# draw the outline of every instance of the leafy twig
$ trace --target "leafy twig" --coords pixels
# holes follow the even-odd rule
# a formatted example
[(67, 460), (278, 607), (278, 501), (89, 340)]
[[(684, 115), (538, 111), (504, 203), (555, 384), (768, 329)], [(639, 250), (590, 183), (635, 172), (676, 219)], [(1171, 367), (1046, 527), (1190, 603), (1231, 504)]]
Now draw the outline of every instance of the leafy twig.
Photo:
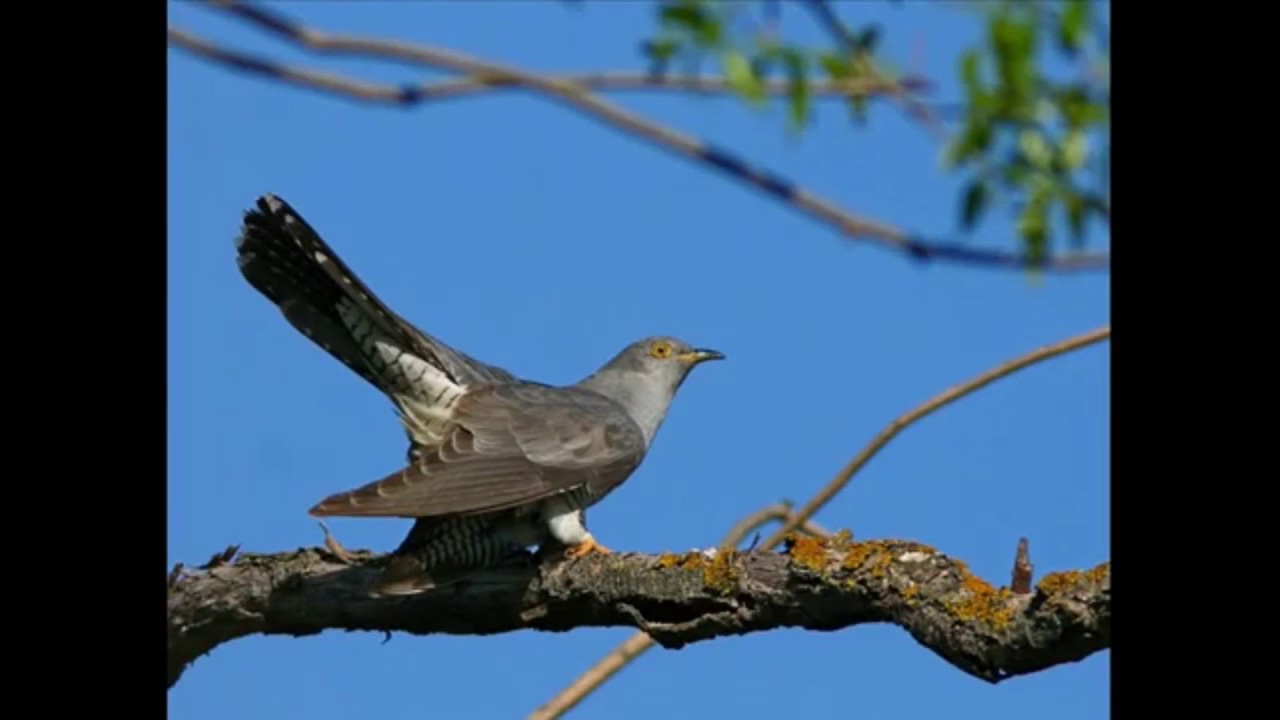
[[(214, 5), (312, 52), (385, 59), (462, 73), (482, 82), (499, 82), (534, 91), (667, 151), (717, 169), (837, 229), (843, 236), (902, 252), (922, 261), (937, 260), (1004, 268), (1038, 268), (1055, 271), (1101, 270), (1110, 266), (1108, 255), (1084, 254), (1047, 259), (926, 239), (873, 219), (855, 215), (769, 171), (746, 162), (727, 151), (641, 117), (603, 99), (579, 85), (560, 78), (538, 75), (512, 66), (486, 61), (451, 50), (382, 39), (316, 31), (258, 7), (236, 2), (222, 2)], [(311, 77), (304, 83), (296, 71), (282, 70), (271, 62), (218, 47), (187, 33), (170, 29), (171, 43), (226, 65), (280, 80), (340, 93), (333, 76)], [(370, 85), (359, 90), (366, 95), (381, 92)]]

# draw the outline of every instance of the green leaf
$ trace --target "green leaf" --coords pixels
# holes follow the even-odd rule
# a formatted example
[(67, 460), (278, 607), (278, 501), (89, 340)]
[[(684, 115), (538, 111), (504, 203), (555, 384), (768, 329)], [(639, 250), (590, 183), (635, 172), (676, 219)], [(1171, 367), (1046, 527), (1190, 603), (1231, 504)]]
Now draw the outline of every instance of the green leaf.
[(964, 53), (961, 59), (961, 78), (967, 91), (971, 96), (981, 91), (982, 88), (980, 74), (980, 57), (977, 49), (970, 49)]
[(819, 55), (819, 60), (829, 76), (832, 80), (842, 80), (849, 77), (851, 73), (851, 68), (847, 59), (842, 55), (832, 52), (826, 52)]
[(951, 167), (957, 167), (962, 165), (971, 157), (984, 154), (990, 146), (992, 140), (993, 130), (991, 123), (983, 119), (970, 118), (963, 129), (953, 141), (947, 154), (946, 164)]
[(1078, 247), (1083, 244), (1085, 236), (1087, 216), (1087, 206), (1083, 197), (1077, 193), (1068, 191), (1063, 196), (1063, 201), (1066, 211), (1073, 243)]
[(1018, 147), (1023, 157), (1035, 168), (1045, 170), (1050, 168), (1053, 158), (1053, 154), (1049, 144), (1042, 133), (1036, 128), (1026, 128), (1018, 136)]
[(1069, 54), (1074, 54), (1079, 50), (1082, 38), (1090, 20), (1090, 8), (1087, 0), (1068, 0), (1060, 16), (1059, 31), (1059, 43), (1062, 49)]
[(964, 192), (963, 199), (961, 222), (963, 229), (967, 231), (972, 229), (985, 211), (989, 198), (989, 191), (985, 180), (980, 178), (971, 181)]
[(661, 39), (645, 41), (642, 45), (642, 52), (654, 62), (660, 62), (664, 63), (674, 56), (679, 46), (679, 42), (671, 38), (661, 38)]
[(1054, 93), (1058, 108), (1070, 129), (1083, 128), (1093, 124), (1105, 122), (1107, 115), (1107, 107), (1101, 103), (1094, 102), (1085, 87), (1077, 85), (1065, 88)]
[(1030, 200), (1023, 209), (1018, 221), (1018, 230), (1021, 234), (1031, 260), (1037, 262), (1044, 260), (1047, 256), (1047, 248), (1049, 235), (1048, 228), (1048, 216), (1050, 196), (1046, 187), (1041, 187), (1034, 191)]
[(1074, 170), (1084, 165), (1087, 155), (1087, 138), (1082, 130), (1070, 130), (1061, 146), (1061, 155), (1063, 164), (1067, 170)]
[(1007, 120), (1017, 122), (1034, 122), (1037, 75), (1034, 56), (1036, 36), (1033, 24), (1016, 21), (1010, 14), (994, 16), (990, 27), (991, 41), (995, 54), (997, 82), (996, 90), (1000, 103), (1000, 115)]
[(683, 29), (690, 33), (704, 46), (711, 47), (718, 45), (723, 34), (720, 20), (707, 10), (696, 0), (682, 0), (681, 2), (664, 5), (660, 11), (660, 22), (667, 27)]
[(722, 63), (725, 76), (730, 87), (747, 100), (753, 103), (758, 103), (765, 98), (765, 89), (763, 84), (755, 73), (751, 63), (744, 54), (736, 50), (729, 50), (722, 54)]
[(799, 52), (793, 50), (784, 54), (789, 79), (788, 92), (788, 97), (790, 101), (790, 117), (793, 129), (802, 129), (809, 119), (810, 113), (811, 90), (807, 79), (808, 61), (806, 56)]

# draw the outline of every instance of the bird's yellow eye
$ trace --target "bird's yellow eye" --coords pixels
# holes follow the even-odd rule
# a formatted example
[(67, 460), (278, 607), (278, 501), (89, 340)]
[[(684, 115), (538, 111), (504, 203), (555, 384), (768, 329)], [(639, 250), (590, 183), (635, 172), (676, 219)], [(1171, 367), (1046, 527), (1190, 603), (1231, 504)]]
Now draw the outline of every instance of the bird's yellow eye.
[(655, 358), (662, 359), (669, 358), (673, 353), (673, 349), (670, 343), (666, 341), (655, 341), (650, 347), (650, 355)]

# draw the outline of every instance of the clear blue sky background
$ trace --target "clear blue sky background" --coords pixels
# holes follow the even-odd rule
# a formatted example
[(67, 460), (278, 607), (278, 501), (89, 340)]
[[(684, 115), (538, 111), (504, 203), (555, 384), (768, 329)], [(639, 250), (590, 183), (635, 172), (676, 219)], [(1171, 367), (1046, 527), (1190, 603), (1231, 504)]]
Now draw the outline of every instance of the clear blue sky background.
[[(591, 512), (592, 529), (612, 549), (658, 552), (711, 546), (739, 517), (784, 497), (803, 503), (893, 416), (1012, 356), (1108, 322), (1110, 294), (1107, 274), (1047, 277), (942, 265), (925, 268), (869, 245), (852, 246), (802, 215), (725, 178), (536, 98), (508, 92), (408, 110), (362, 105), (230, 72), (170, 49), (169, 58), (169, 561), (196, 565), (232, 542), (254, 552), (289, 550), (322, 540), (306, 509), (331, 492), (362, 484), (400, 466), (405, 440), (387, 401), (293, 330), (237, 273), (232, 242), (243, 210), (262, 192), (276, 192), (293, 204), (394, 309), (447, 342), (526, 377), (561, 384), (583, 377), (633, 338), (664, 332), (725, 351), (729, 360), (699, 369), (686, 384), (646, 463), (623, 488)], [(1105, 343), (1022, 372), (919, 423), (883, 451), (817, 519), (861, 537), (917, 539), (965, 560), (984, 578), (1006, 584), (1017, 537), (1029, 536), (1036, 573), (1090, 566), (1109, 557), (1109, 345)], [(575, 718), (711, 717), (1005, 718), (1100, 718), (1108, 714), (1109, 653), (993, 687), (960, 673), (894, 626), (863, 626), (833, 633), (782, 630), (649, 653), (581, 704)], [(173, 718), (523, 717), (633, 632), (626, 629), (586, 629), (562, 634), (524, 632), (490, 637), (394, 637), (334, 632), (302, 639), (251, 637), (224, 646), (198, 661), (168, 695)], [(953, 230), (958, 182), (939, 171), (939, 146), (894, 107), (876, 104), (867, 129), (851, 128), (839, 103), (823, 104), (815, 126), (798, 141), (786, 133), (784, 109), (754, 114), (733, 100), (633, 94), (614, 98), (643, 114), (739, 152), (853, 209), (916, 230), (945, 236)], [(638, 68), (637, 43), (654, 25), (650, 3), (290, 3), (279, 8), (317, 26), (437, 44), (541, 70)], [(957, 99), (955, 56), (981, 35), (976, 18), (937, 3), (867, 3), (841, 5), (848, 20), (883, 22), (885, 54), (941, 82), (941, 98)], [(169, 11), (174, 24), (233, 46), (377, 80), (408, 81), (424, 77), (409, 67), (305, 56), (206, 9), (177, 3)], [(331, 527), (346, 545), (388, 551), (402, 538), (408, 520), (338, 520)], [(1008, 245), (1011, 222), (997, 214), (974, 241)], [(815, 38), (808, 18), (787, 4), (783, 19), (796, 38)]]

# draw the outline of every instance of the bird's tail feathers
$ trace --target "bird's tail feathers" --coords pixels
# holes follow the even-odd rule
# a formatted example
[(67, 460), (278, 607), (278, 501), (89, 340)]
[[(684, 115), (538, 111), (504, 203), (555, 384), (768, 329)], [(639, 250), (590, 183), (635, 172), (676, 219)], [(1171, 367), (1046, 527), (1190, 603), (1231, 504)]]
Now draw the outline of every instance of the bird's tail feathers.
[(415, 337), (402, 319), (392, 313), (363, 283), (308, 223), (282, 199), (268, 194), (257, 199), (256, 206), (245, 214), (241, 234), (236, 240), (240, 272), (253, 287), (278, 306), (290, 323), (300, 332), (384, 392), (396, 394), (410, 372), (415, 376), (426, 374), (443, 389), (457, 389), (457, 383), (431, 348)]
[(410, 555), (394, 555), (380, 574), (374, 581), (369, 593), (370, 597), (400, 597), (416, 595), (431, 590), (452, 585), (462, 579), (461, 574), (451, 573), (438, 574), (427, 570), (420, 559)]

